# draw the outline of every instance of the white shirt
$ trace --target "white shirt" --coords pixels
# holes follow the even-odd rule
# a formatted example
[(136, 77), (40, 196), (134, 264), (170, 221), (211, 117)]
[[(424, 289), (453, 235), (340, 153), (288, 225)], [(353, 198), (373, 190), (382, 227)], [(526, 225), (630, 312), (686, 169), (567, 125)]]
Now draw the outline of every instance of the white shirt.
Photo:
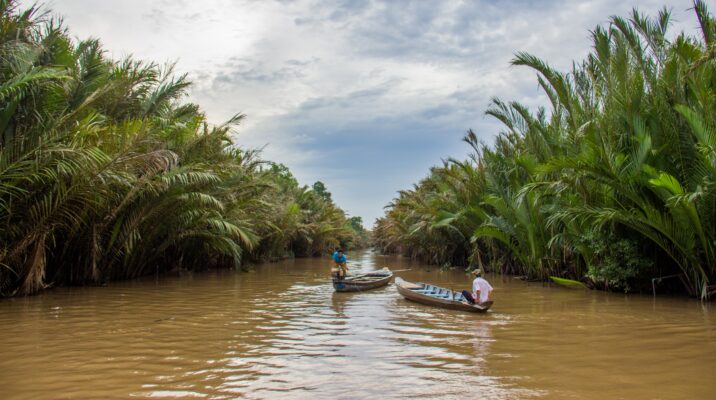
[(478, 277), (473, 280), (472, 289), (474, 295), (479, 289), (480, 295), (479, 303), (482, 303), (488, 300), (489, 295), (493, 289), (491, 285), (487, 281), (481, 277)]

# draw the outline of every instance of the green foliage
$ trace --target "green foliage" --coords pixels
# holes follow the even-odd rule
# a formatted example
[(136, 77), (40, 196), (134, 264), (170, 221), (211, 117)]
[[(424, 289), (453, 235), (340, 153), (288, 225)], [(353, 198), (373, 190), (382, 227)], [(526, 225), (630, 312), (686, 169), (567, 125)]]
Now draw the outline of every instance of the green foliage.
[[(518, 53), (512, 64), (532, 68), (551, 106), (533, 111), (518, 103), (495, 99), (486, 113), (502, 122), (504, 128), (491, 147), (481, 143), (471, 130), (464, 138), (474, 152), (467, 161), (448, 160), (412, 189), (404, 191), (389, 205), (385, 216), (376, 222), (373, 243), (384, 251), (401, 253), (435, 263), (488, 264), (505, 272), (513, 272), (539, 279), (556, 276), (593, 280), (596, 285), (627, 290), (640, 287), (652, 277), (678, 273), (688, 294), (706, 299), (716, 291), (716, 123), (716, 25), (703, 2), (695, 0), (693, 9), (701, 32), (696, 38), (682, 33), (671, 38), (667, 33), (671, 15), (665, 9), (652, 19), (635, 10), (628, 19), (613, 16), (607, 26), (592, 31), (593, 51), (567, 73), (554, 70), (547, 62), (527, 53)], [(600, 232), (602, 239), (591, 236), (590, 232)]]
[(260, 259), (294, 255), (313, 255), (336, 244), (347, 245), (356, 241), (343, 211), (330, 200), (301, 187), (285, 166), (260, 160), (256, 151), (237, 148), (231, 141), (232, 131), (245, 117), (239, 113), (221, 126), (210, 125), (197, 105), (182, 102), (190, 83), (185, 75), (173, 74), (173, 65), (161, 66), (128, 58), (117, 61), (107, 58), (97, 39), (74, 42), (61, 24), (32, 8), (19, 12), (15, 1), (0, 0), (0, 222), (0, 295), (31, 294), (51, 284), (81, 284), (132, 277), (179, 268), (240, 267), (246, 258)]
[(352, 229), (356, 232), (365, 232), (365, 230), (363, 226), (363, 222), (361, 217), (359, 216), (355, 216), (348, 219), (351, 229)]
[(253, 254), (260, 259), (275, 259), (288, 256), (312, 256), (319, 255), (336, 246), (351, 248), (364, 246), (359, 234), (351, 230), (344, 212), (334, 204), (325, 186), (321, 185), (324, 192), (320, 193), (306, 186), (301, 186), (285, 166), (273, 163), (265, 172), (269, 180), (274, 182), (272, 196), (270, 200), (269, 213), (262, 215), (268, 223), (263, 225), (261, 236), (265, 238)]
[(347, 227), (351, 232), (351, 242), (348, 244), (352, 247), (362, 248), (367, 247), (370, 239), (369, 236), (369, 232), (364, 228), (363, 223), (362, 217), (358, 216), (354, 216), (347, 219)]
[(653, 270), (654, 264), (639, 249), (637, 241), (626, 238), (610, 237), (606, 234), (590, 231), (579, 238), (586, 258), (588, 254), (588, 267), (586, 276), (595, 286), (607, 289), (619, 289), (629, 292), (635, 284), (648, 281), (651, 277), (648, 273)]
[(326, 201), (331, 201), (331, 194), (327, 189), (324, 183), (320, 181), (318, 181), (313, 184), (312, 189), (319, 197)]

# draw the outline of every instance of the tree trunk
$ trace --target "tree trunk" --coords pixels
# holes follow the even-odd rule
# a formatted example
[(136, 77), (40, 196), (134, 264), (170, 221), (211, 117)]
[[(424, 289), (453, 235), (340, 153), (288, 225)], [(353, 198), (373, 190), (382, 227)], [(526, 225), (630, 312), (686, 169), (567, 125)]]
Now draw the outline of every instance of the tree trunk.
[(17, 292), (18, 295), (27, 295), (34, 294), (45, 287), (44, 281), (45, 275), (45, 235), (42, 235), (35, 243), (35, 247), (32, 253), (30, 263), (22, 279)]

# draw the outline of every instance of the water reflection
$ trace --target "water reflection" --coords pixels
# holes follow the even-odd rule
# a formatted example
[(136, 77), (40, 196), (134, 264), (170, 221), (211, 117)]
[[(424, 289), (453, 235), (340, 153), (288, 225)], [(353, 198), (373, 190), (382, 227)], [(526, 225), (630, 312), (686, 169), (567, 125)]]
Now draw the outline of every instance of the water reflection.
[[(3, 345), (0, 349), (0, 386), (6, 399), (74, 397), (78, 398), (175, 397), (227, 398), (455, 398), (476, 397), (484, 399), (547, 398), (713, 398), (716, 392), (710, 375), (716, 365), (716, 329), (709, 310), (692, 301), (562, 290), (491, 276), (497, 302), (492, 312), (484, 316), (440, 309), (406, 301), (390, 286), (363, 293), (334, 293), (328, 277), (329, 260), (303, 260), (264, 265), (247, 274), (223, 271), (112, 284), (109, 288), (58, 289), (40, 296), (0, 302)], [(366, 253), (352, 255), (355, 273), (386, 267), (411, 270), (397, 274), (407, 279), (456, 288), (469, 286), (470, 277), (459, 271), (444, 271), (413, 264), (408, 260)]]
[(356, 293), (344, 292), (334, 292), (331, 297), (331, 305), (335, 313), (336, 317), (341, 319), (346, 318), (345, 310), (347, 305), (349, 301)]
[(490, 345), (494, 340), (492, 336), (492, 321), (484, 320), (479, 320), (470, 323), (468, 328), (472, 334), (472, 340), (473, 354), (472, 361), (475, 368), (481, 374), (486, 372), (486, 362)]

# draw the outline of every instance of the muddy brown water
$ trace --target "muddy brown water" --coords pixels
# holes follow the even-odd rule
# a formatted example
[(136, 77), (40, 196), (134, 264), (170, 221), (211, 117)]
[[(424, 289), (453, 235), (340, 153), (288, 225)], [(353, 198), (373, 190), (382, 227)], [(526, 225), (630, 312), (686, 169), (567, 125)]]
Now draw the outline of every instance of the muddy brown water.
[[(327, 277), (328, 259), (299, 259), (257, 266), (252, 272), (217, 271), (112, 283), (109, 287), (59, 288), (34, 297), (0, 300), (0, 399), (178, 398), (243, 399), (361, 398), (494, 399), (716, 399), (716, 320), (713, 305), (683, 298), (668, 298), (563, 289), (518, 281), (507, 277), (487, 276), (495, 288), (493, 310), (484, 316), (428, 307), (402, 299), (392, 285), (365, 293), (334, 293)], [(368, 271), (380, 267), (413, 270), (396, 273), (408, 280), (429, 282), (455, 289), (469, 287), (469, 279), (462, 271), (445, 271), (399, 258), (368, 253), (352, 254), (353, 270)]]

